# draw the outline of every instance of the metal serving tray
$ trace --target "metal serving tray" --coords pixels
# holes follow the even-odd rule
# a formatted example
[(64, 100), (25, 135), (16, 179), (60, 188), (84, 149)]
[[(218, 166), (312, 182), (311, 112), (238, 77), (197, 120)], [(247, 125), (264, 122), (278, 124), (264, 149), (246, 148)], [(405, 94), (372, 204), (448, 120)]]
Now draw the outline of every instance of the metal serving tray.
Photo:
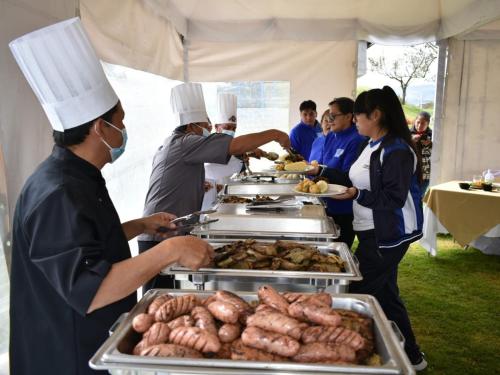
[(196, 228), (190, 233), (202, 238), (267, 238), (312, 241), (332, 241), (339, 236), (339, 231), (332, 219), (327, 216), (323, 207), (318, 205), (304, 205), (300, 210), (264, 211), (247, 210), (245, 204), (221, 204), (215, 205), (217, 212), (204, 216), (205, 220), (220, 219), (216, 222)]
[(223, 189), (223, 195), (253, 196), (257, 194), (262, 195), (296, 195), (293, 191), (294, 184), (288, 183), (284, 183), (280, 184), (278, 183), (243, 183), (239, 182), (232, 184), (226, 184)]
[[(349, 284), (353, 281), (358, 281), (362, 279), (357, 260), (345, 243), (335, 242), (330, 243), (320, 242), (316, 243), (301, 242), (305, 244), (317, 247), (319, 251), (325, 254), (329, 253), (337, 255), (345, 262), (346, 272), (324, 272), (302, 271), (270, 270), (257, 270), (210, 268), (203, 268), (195, 271), (176, 265), (171, 266), (162, 270), (160, 274), (169, 275), (175, 274), (177, 280), (189, 280), (197, 290), (211, 289), (224, 289), (251, 291), (257, 290), (261, 285), (270, 284), (278, 290), (287, 291), (313, 292), (315, 288), (320, 291), (328, 288), (327, 292), (336, 293), (347, 292)], [(207, 241), (215, 248), (232, 243), (235, 240), (217, 240)], [(183, 282), (183, 287), (189, 288), (189, 284)], [(269, 241), (261, 241), (265, 243)]]
[[(161, 294), (168, 293), (175, 296), (183, 295), (188, 293), (173, 290), (161, 289), (153, 289), (146, 293), (140, 301), (118, 325), (112, 334), (103, 344), (89, 361), (90, 367), (97, 370), (121, 370), (114, 372), (122, 374), (200, 374), (266, 375), (287, 374), (301, 375), (334, 374), (401, 374), (414, 375), (415, 373), (404, 351), (404, 340), (394, 323), (388, 321), (380, 306), (374, 297), (367, 295), (333, 295), (333, 308), (345, 309), (357, 312), (372, 317), (374, 321), (375, 347), (382, 360), (382, 366), (308, 364), (281, 362), (266, 362), (211, 359), (198, 359), (143, 357), (129, 354), (140, 339), (140, 335), (132, 330), (132, 319), (140, 313), (144, 312), (152, 300)], [(237, 292), (240, 296), (248, 301), (256, 300), (258, 296), (254, 293)], [(203, 297), (209, 297), (214, 292), (188, 292)]]

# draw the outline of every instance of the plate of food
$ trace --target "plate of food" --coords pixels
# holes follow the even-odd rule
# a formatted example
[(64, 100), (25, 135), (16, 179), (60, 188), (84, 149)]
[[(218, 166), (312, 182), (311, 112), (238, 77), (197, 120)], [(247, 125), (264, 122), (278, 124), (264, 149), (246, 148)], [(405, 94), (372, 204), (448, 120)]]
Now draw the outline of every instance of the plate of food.
[(310, 165), (303, 161), (299, 161), (301, 162), (283, 163), (277, 164), (272, 167), (269, 171), (270, 172), (272, 171), (278, 175), (287, 174), (287, 175), (294, 174), (303, 174), (314, 169), (315, 167), (314, 165)]
[(328, 197), (345, 193), (348, 187), (344, 186), (335, 184), (329, 184), (325, 181), (322, 180), (315, 182), (306, 178), (294, 187), (293, 191), (301, 195), (305, 195), (319, 197)]

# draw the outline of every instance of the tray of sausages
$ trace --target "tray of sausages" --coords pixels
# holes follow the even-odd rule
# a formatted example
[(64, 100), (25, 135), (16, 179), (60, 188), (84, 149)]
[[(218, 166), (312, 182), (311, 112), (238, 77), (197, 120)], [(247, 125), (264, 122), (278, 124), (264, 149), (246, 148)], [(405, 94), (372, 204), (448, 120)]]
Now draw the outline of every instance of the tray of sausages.
[(268, 285), (259, 288), (258, 292), (234, 293), (222, 290), (186, 293), (181, 291), (161, 289), (150, 290), (124, 319), (116, 325), (114, 331), (89, 362), (92, 368), (110, 370), (115, 369), (140, 371), (174, 372), (197, 374), (311, 374), (315, 373), (398, 374), (414, 374), (413, 370), (403, 350), (403, 343), (397, 330), (387, 320), (375, 298), (367, 295), (331, 295), (327, 293), (307, 293), (279, 292)]

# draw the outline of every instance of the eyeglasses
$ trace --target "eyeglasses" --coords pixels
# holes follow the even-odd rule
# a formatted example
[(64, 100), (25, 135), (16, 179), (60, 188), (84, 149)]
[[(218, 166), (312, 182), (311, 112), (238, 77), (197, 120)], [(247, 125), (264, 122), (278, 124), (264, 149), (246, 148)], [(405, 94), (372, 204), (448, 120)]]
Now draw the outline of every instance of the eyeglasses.
[(329, 113), (331, 114), (328, 114), (328, 119), (330, 122), (334, 122), (337, 117), (340, 116), (345, 116), (346, 114), (341, 113), (333, 114)]

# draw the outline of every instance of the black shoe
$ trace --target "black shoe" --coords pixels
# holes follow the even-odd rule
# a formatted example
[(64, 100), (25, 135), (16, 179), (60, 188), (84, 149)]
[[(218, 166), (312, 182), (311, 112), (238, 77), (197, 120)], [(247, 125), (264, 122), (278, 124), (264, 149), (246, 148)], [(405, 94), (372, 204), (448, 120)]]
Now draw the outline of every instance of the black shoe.
[(412, 362), (412, 367), (413, 367), (415, 371), (422, 371), (427, 368), (428, 364), (425, 358), (425, 357), (424, 353), (421, 353), (421, 356), (414, 362)]

